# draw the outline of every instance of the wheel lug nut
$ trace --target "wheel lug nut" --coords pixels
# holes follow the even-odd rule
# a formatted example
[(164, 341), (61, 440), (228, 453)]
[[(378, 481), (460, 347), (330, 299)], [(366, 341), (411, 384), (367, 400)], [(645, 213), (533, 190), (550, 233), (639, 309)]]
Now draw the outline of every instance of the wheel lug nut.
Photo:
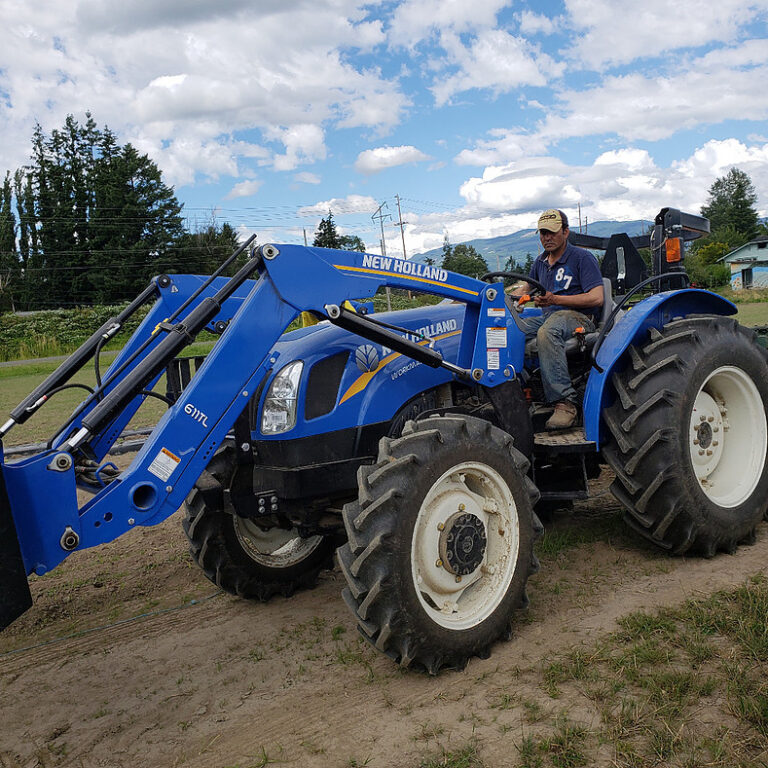
[(719, 441), (715, 440), (712, 443), (712, 445), (716, 447), (717, 446), (719, 445)]
[(437, 525), (437, 529), (441, 531), (445, 529), (445, 525), (444, 522), (439, 522)]
[(707, 456), (711, 456), (713, 452), (711, 451), (713, 450), (707, 450), (706, 453)]
[(699, 456), (704, 455), (704, 450), (702, 449), (701, 448), (698, 452)]
[(438, 558), (435, 564), (437, 568), (441, 568), (443, 566), (443, 562), (442, 559)]
[(706, 421), (706, 417), (705, 415), (701, 415), (700, 417), (700, 421), (702, 422)]
[(694, 439), (693, 441), (693, 445), (697, 445), (699, 444), (699, 440), (698, 439)]
[(462, 503), (458, 505), (458, 510), (463, 512), (466, 509), (465, 504)]
[(459, 575), (458, 574), (455, 578), (455, 582), (458, 583), (459, 583), (462, 581), (462, 577)]
[(707, 420), (708, 422), (712, 422), (714, 421), (714, 417), (713, 416), (709, 416)]

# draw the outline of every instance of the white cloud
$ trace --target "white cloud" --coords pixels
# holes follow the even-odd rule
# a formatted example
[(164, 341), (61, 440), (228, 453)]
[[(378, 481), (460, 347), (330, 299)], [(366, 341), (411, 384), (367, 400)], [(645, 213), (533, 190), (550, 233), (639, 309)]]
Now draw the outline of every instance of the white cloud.
[(329, 210), (333, 211), (334, 216), (358, 213), (363, 213), (372, 214), (377, 208), (379, 204), (373, 197), (353, 194), (343, 198), (333, 198), (315, 203), (314, 205), (302, 207), (298, 211), (298, 215), (302, 216), (315, 215), (326, 216)]
[(525, 35), (534, 35), (539, 34), (548, 35), (560, 31), (562, 24), (562, 17), (537, 14), (525, 9), (519, 16), (519, 24), (521, 33)]
[(459, 34), (475, 30), (479, 28), (495, 26), (497, 13), (507, 4), (509, 0), (474, 0), (470, 2), (463, 0), (407, 0), (396, 7), (388, 33), (389, 44), (393, 46), (413, 47), (419, 42), (437, 32), (449, 30)]
[(256, 194), (263, 184), (263, 181), (259, 180), (247, 180), (236, 184), (235, 184), (226, 197), (226, 199), (233, 199), (252, 196)]
[[(589, 166), (571, 166), (551, 157), (533, 158), (485, 169), (482, 176), (468, 179), (461, 187), (461, 193), (467, 202), (466, 210), (476, 215), (481, 212), (503, 212), (516, 213), (558, 207), (573, 215), (579, 202), (591, 220), (610, 219), (626, 220), (652, 217), (661, 207), (670, 206), (696, 213), (707, 199), (707, 191), (714, 180), (736, 165), (750, 175), (757, 189), (768, 189), (768, 144), (748, 146), (734, 138), (722, 141), (712, 140), (695, 150), (687, 159), (659, 168), (647, 151), (628, 147), (603, 153)], [(767, 209), (768, 199), (762, 198), (757, 205)]]
[[(340, 125), (386, 132), (400, 121), (409, 104), (396, 79), (356, 63), (349, 50), (369, 50), (385, 40), (382, 21), (369, 18), (370, 8), (358, 0), (334, 0), (318, 4), (303, 0), (266, 0), (257, 4), (243, 0), (227, 0), (214, 4), (199, 0), (139, 1), (127, 4), (121, 0), (77, 0), (71, 4), (42, 0), (32, 5), (21, 0), (6, 0), (2, 12), (6, 22), (0, 30), (0, 97), (4, 102), (0, 125), (4, 138), (0, 151), (0, 166), (15, 168), (25, 161), (36, 119), (47, 132), (61, 125), (68, 112), (80, 116), (89, 109), (100, 125), (108, 124), (122, 141), (141, 140), (172, 182), (181, 185), (210, 172), (210, 158), (176, 151), (181, 143), (206, 147), (212, 142), (232, 146), (232, 137), (245, 131), (280, 132), (278, 138), (287, 142), (274, 158), (274, 166), (287, 171), (326, 156), (317, 136), (327, 128)], [(249, 156), (228, 150), (229, 156), (214, 173), (230, 173), (232, 160), (241, 174)], [(306, 126), (312, 124), (315, 135), (308, 136)], [(188, 165), (181, 169), (181, 156)]]
[(299, 183), (317, 185), (321, 183), (321, 178), (316, 174), (309, 172), (301, 172), (294, 175), (294, 180)]
[(671, 136), (681, 130), (691, 129), (703, 124), (718, 124), (728, 120), (742, 120), (765, 121), (768, 117), (768, 90), (764, 87), (768, 77), (768, 64), (745, 69), (722, 67), (710, 72), (698, 66), (701, 61), (694, 61), (688, 70), (669, 76), (647, 77), (639, 73), (605, 78), (599, 85), (589, 89), (562, 93), (562, 107), (548, 115), (538, 129), (537, 136), (547, 142), (577, 136), (618, 135), (628, 140), (657, 141)]
[(461, 165), (496, 165), (526, 157), (532, 154), (543, 154), (546, 148), (546, 143), (537, 137), (526, 134), (520, 131), (501, 129), (492, 129), (487, 134), (492, 138), (479, 140), (474, 149), (465, 149), (456, 156), (455, 162)]
[(590, 68), (627, 63), (642, 57), (656, 57), (673, 50), (698, 47), (712, 42), (727, 43), (735, 40), (741, 27), (750, 21), (759, 18), (768, 7), (765, 1), (723, 0), (716, 2), (702, 2), (698, 0), (679, 0), (672, 7), (667, 0), (646, 0), (639, 4), (634, 0), (566, 0), (566, 9), (570, 23), (577, 32), (574, 42), (573, 55)]
[(269, 138), (278, 139), (286, 148), (285, 154), (273, 156), (273, 165), (275, 170), (282, 171), (294, 170), (300, 163), (311, 163), (326, 158), (326, 151), (323, 128), (314, 124), (300, 124), (283, 129), (271, 129), (266, 132)]
[(564, 176), (558, 173), (560, 163), (550, 158), (548, 163), (542, 162), (532, 167), (527, 171), (523, 171), (515, 164), (500, 167), (492, 166), (486, 168), (481, 178), (473, 177), (466, 181), (460, 188), (460, 193), (473, 209), (485, 211), (527, 211), (552, 207), (566, 208), (578, 202), (579, 196), (572, 186), (566, 184)]
[(454, 95), (474, 88), (489, 89), (497, 94), (504, 93), (524, 85), (544, 86), (551, 77), (557, 77), (562, 73), (563, 65), (558, 63), (522, 38), (513, 36), (502, 30), (497, 29), (481, 31), (467, 49), (457, 37), (444, 37), (443, 42), (453, 63), (460, 68), (456, 74), (438, 80), (432, 89), (438, 107), (444, 104)]
[(355, 163), (355, 169), (361, 173), (368, 174), (373, 174), (392, 167), (424, 161), (431, 158), (415, 147), (409, 145), (395, 147), (385, 146), (363, 151), (359, 154)]

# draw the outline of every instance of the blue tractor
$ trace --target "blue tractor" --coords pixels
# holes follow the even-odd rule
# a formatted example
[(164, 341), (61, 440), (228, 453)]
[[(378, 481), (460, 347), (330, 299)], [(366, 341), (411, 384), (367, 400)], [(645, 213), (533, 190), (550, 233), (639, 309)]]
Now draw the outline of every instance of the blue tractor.
[[(509, 300), (503, 281), (530, 278), (518, 273), (490, 273), (483, 282), (430, 266), (375, 255), (296, 246), (244, 244), (214, 275), (157, 277), (125, 311), (104, 325), (9, 415), (0, 437), (31, 416), (79, 370), (116, 334), (139, 305), (155, 301), (148, 315), (89, 395), (37, 456), (2, 466), (0, 506), (0, 626), (5, 626), (31, 606), (28, 573), (45, 573), (74, 551), (114, 539), (137, 525), (155, 525), (185, 505), (184, 527), (193, 557), (210, 580), (233, 594), (260, 601), (313, 586), (321, 570), (333, 567), (335, 552), (347, 583), (343, 595), (364, 637), (399, 664), (425, 669), (460, 668), (512, 632), (515, 612), (527, 604), (526, 581), (538, 568), (533, 543), (542, 530), (536, 509), (589, 497), (589, 484), (607, 463), (616, 475), (612, 489), (633, 529), (668, 552), (712, 554), (751, 541), (768, 505), (768, 356), (732, 317), (736, 307), (716, 294), (689, 287), (683, 260), (686, 243), (709, 230), (707, 219), (663, 208), (649, 236), (600, 239), (572, 234), (579, 244), (606, 251), (602, 263), (606, 300), (598, 331), (577, 334), (567, 344), (572, 377), (583, 394), (583, 425), (564, 432), (545, 432), (535, 344), (526, 344), (519, 319), (539, 310)], [(166, 372), (168, 409), (128, 468), (119, 472), (106, 456), (125, 425)], [(444, 300), (433, 306), (375, 315), (366, 301), (385, 286), (436, 294)], [(195, 365), (178, 353), (205, 328), (221, 334), (209, 355)], [(283, 334), (293, 319), (308, 311), (319, 323)], [(249, 257), (233, 279), (219, 274), (244, 253)], [(650, 247), (652, 276), (637, 251)], [(90, 491), (89, 501), (78, 504), (77, 488)]]

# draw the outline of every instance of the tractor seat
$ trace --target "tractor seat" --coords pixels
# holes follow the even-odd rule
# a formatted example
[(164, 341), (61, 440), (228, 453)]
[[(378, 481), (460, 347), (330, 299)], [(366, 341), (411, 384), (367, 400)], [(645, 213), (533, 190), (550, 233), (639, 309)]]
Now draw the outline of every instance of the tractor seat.
[[(597, 339), (600, 331), (607, 321), (615, 306), (612, 296), (612, 284), (609, 278), (603, 277), (604, 299), (601, 316), (599, 320), (595, 331), (584, 336), (584, 341), (586, 346), (586, 350), (591, 350)], [(566, 341), (565, 347), (566, 355), (571, 356), (579, 353), (580, 349), (579, 340), (575, 336)], [(525, 347), (525, 357), (533, 357), (537, 356), (537, 341), (535, 337), (527, 341)]]

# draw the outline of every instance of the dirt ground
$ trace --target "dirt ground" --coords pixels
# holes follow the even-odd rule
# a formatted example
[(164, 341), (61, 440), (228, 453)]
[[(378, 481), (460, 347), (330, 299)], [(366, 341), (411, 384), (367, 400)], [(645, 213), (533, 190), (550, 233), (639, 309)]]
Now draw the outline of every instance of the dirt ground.
[[(550, 523), (550, 529), (566, 538), (575, 531), (601, 529), (601, 540), (565, 546), (542, 556), (542, 570), (530, 582), (531, 605), (509, 642), (496, 644), (489, 660), (473, 659), (464, 671), (444, 673), (435, 678), (402, 670), (361, 642), (339, 593), (344, 582), (339, 570), (325, 574), (315, 590), (255, 605), (219, 592), (189, 560), (178, 514), (154, 529), (137, 529), (110, 545), (76, 554), (51, 574), (32, 580), (35, 607), (0, 636), (0, 686), (3, 713), (0, 725), (0, 764), (5, 768), (64, 766), (185, 766), (205, 768), (229, 766), (417, 766), (436, 750), (458, 748), (474, 738), (485, 766), (518, 765), (517, 748), (527, 728), (518, 706), (496, 706), (507, 693), (536, 702), (553, 715), (565, 709), (583, 721), (595, 716), (566, 697), (555, 701), (542, 689), (540, 669), (553, 654), (591, 644), (615, 628), (617, 618), (636, 610), (674, 604), (744, 582), (768, 563), (768, 524), (760, 525), (756, 544), (710, 560), (667, 558), (623, 531), (615, 503), (605, 494)], [(613, 765), (607, 752), (596, 764)]]

